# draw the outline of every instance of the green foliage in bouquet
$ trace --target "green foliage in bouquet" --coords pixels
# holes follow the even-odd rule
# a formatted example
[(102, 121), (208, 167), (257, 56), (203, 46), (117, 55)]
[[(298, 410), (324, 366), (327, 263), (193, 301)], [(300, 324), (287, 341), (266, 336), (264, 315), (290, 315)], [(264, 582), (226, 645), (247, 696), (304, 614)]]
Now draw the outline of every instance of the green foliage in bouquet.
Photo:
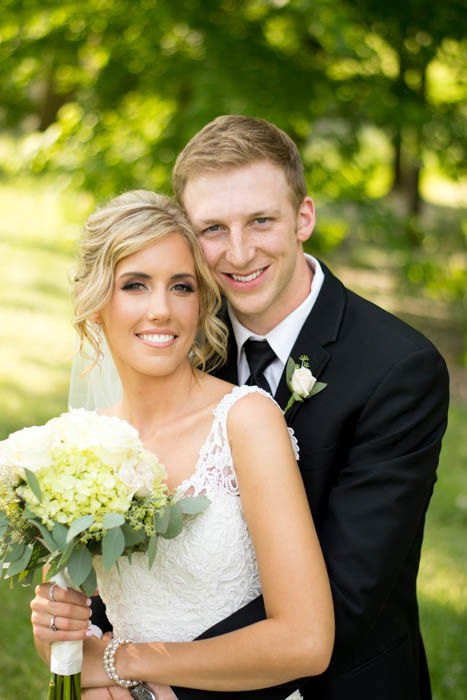
[(43, 426), (27, 428), (12, 434), (0, 446), (0, 576), (26, 585), (32, 583), (36, 571), (46, 565), (50, 567), (49, 578), (66, 569), (73, 586), (91, 596), (97, 586), (93, 560), (94, 555), (102, 555), (104, 569), (109, 570), (121, 555), (130, 558), (134, 552), (146, 552), (149, 568), (153, 565), (156, 554), (158, 537), (173, 538), (181, 532), (187, 516), (192, 516), (204, 511), (210, 501), (204, 496), (188, 497), (175, 501), (165, 484), (166, 474), (156, 457), (142, 446), (136, 430), (123, 421), (80, 409), (53, 419)]

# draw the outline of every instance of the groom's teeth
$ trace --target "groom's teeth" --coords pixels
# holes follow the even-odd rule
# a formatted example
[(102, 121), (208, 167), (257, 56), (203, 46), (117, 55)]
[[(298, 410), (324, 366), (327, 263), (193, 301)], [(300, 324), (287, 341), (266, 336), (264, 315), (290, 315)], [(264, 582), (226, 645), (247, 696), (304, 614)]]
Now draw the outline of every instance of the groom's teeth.
[(146, 334), (138, 334), (140, 338), (146, 340), (150, 342), (159, 343), (164, 343), (169, 342), (176, 337), (173, 335)]
[(235, 280), (241, 282), (248, 282), (255, 279), (263, 272), (264, 268), (255, 272), (250, 274), (251, 275), (244, 276), (233, 274), (231, 274), (231, 277)]

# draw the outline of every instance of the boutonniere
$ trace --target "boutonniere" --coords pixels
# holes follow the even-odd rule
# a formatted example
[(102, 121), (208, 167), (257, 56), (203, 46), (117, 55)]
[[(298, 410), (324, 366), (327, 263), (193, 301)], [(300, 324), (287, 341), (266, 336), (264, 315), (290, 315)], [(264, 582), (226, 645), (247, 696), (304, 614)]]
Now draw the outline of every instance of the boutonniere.
[(302, 402), (307, 399), (323, 390), (327, 385), (326, 383), (318, 382), (309, 368), (309, 359), (307, 355), (303, 355), (299, 357), (300, 365), (296, 364), (292, 357), (289, 357), (287, 364), (286, 373), (287, 384), (292, 394), (284, 410), (284, 415), (296, 401)]

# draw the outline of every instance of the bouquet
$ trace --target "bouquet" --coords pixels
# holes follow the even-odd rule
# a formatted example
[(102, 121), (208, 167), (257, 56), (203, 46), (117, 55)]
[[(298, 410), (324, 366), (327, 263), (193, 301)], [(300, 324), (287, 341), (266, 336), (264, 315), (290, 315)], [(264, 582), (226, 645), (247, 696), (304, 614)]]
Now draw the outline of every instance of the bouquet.
[[(120, 556), (131, 558), (133, 551), (146, 552), (148, 567), (153, 567), (158, 537), (173, 538), (182, 531), (185, 517), (202, 512), (210, 502), (203, 496), (174, 500), (165, 483), (166, 473), (155, 455), (144, 448), (135, 429), (124, 421), (82, 409), (75, 409), (49, 421), (46, 425), (26, 428), (13, 433), (0, 444), (0, 576), (27, 585), (33, 582), (36, 570), (49, 566), (49, 575), (62, 587), (73, 586), (89, 596), (96, 591), (96, 576), (93, 564), (93, 555), (102, 555), (104, 568), (108, 569), (117, 564)], [(80, 699), (80, 673), (82, 662), (82, 642), (53, 642), (51, 653), (51, 681), (49, 687), (49, 700)]]

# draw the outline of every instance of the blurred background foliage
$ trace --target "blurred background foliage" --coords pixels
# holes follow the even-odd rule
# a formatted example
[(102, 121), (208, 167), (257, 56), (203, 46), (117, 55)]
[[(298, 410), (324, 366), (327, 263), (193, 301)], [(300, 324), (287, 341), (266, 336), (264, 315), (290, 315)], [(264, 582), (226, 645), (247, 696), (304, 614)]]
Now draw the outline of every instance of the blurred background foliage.
[[(311, 193), (317, 198), (321, 213), (314, 249), (324, 254), (345, 245), (346, 257), (360, 240), (396, 253), (395, 262), (404, 283), (462, 307), (465, 302), (467, 228), (461, 217), (466, 205), (465, 179), (466, 147), (465, 97), (467, 92), (465, 62), (467, 51), (465, 7), (460, 0), (449, 0), (432, 8), (423, 0), (395, 0), (384, 5), (376, 0), (162, 0), (86, 0), (3, 0), (0, 9), (0, 175), (7, 179), (22, 173), (54, 173), (64, 187), (89, 190), (98, 199), (134, 186), (170, 190), (170, 171), (178, 151), (201, 126), (220, 113), (247, 113), (267, 118), (286, 130), (298, 144), (303, 155)], [(434, 260), (443, 259), (441, 270)]]
[[(308, 249), (328, 261), (349, 286), (420, 328), (438, 345), (448, 361), (454, 399), (440, 467), (440, 480), (429, 512), (419, 585), (421, 609), (436, 700), (463, 700), (467, 695), (465, 658), (460, 657), (467, 631), (465, 533), (467, 515), (465, 423), (467, 419), (467, 293), (466, 76), (467, 34), (465, 6), (460, 0), (431, 4), (421, 0), (351, 0), (17, 0), (1, 0), (0, 11), (0, 439), (16, 428), (42, 422), (65, 409), (73, 337), (67, 280), (82, 223), (98, 201), (134, 186), (170, 192), (170, 172), (177, 153), (197, 130), (220, 113), (243, 113), (266, 118), (287, 131), (299, 146), (304, 161), (309, 189), (317, 204), (318, 224)], [(26, 603), (31, 591), (5, 594), (0, 621), (7, 638), (0, 655), (2, 673), (1, 700), (42, 697), (46, 674), (33, 658)]]

